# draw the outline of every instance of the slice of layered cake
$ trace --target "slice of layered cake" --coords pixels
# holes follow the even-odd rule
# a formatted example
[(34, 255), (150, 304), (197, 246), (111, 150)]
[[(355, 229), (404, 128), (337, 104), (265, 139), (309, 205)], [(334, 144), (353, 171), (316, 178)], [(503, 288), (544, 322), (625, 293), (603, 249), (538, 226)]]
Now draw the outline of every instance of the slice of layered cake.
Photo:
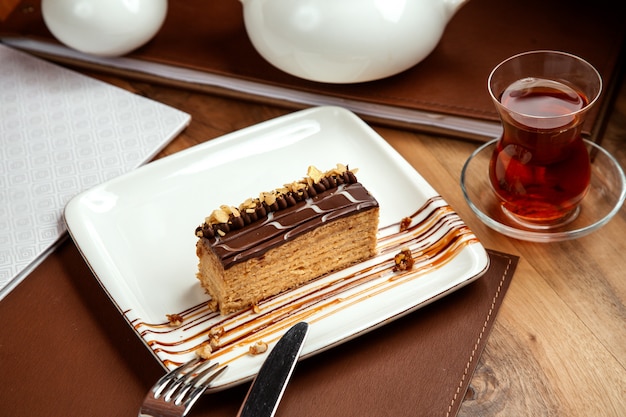
[(199, 238), (196, 248), (199, 264), (198, 279), (212, 299), (211, 304), (223, 315), (256, 305), (261, 300), (299, 286), (328, 273), (342, 269), (375, 256), (379, 209), (378, 201), (356, 180), (355, 171), (339, 163), (336, 168), (326, 172), (310, 167), (305, 178), (269, 192), (262, 192), (258, 198), (247, 200), (237, 207), (223, 206), (213, 212), (194, 232)]

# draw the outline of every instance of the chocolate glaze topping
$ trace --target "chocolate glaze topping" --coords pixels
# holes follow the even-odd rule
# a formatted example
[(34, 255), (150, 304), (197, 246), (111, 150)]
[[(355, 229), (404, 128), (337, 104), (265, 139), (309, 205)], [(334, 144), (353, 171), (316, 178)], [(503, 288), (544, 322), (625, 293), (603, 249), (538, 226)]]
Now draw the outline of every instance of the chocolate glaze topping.
[(204, 223), (196, 229), (196, 236), (206, 239), (206, 243), (221, 260), (225, 269), (235, 264), (261, 255), (270, 249), (324, 224), (333, 220), (362, 211), (378, 207), (378, 202), (357, 180), (352, 172), (347, 171), (341, 175), (327, 176), (298, 193), (290, 192), (279, 195), (274, 203), (257, 202), (254, 209), (242, 210), (237, 215), (230, 213), (226, 223)]

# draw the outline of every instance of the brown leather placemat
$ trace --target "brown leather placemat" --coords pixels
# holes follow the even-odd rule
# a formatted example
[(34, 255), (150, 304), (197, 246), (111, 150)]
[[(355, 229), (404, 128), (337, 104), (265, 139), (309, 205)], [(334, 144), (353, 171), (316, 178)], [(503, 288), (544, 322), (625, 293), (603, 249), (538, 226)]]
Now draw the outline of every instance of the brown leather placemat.
[[(22, 283), (0, 302), (0, 317), (4, 318), (0, 331), (0, 402), (3, 416), (135, 416), (147, 391), (164, 371), (121, 316), (92, 275), (73, 242), (67, 240)], [(454, 416), (458, 410), (518, 262), (518, 257), (489, 250), (491, 264), (487, 273), (473, 283), (434, 303), (358, 338), (299, 363), (278, 410), (277, 416), (409, 415), (414, 416)], [(196, 405), (192, 416), (235, 416), (248, 388), (248, 384), (206, 396)]]
[[(604, 93), (599, 104), (593, 108), (585, 128), (592, 137), (601, 137), (607, 110), (611, 105), (614, 88), (619, 77), (620, 53), (626, 34), (626, 9), (617, 6), (610, 0), (591, 2), (584, 0), (518, 0), (512, 1), (490, 0), (469, 0), (450, 21), (439, 44), (432, 54), (419, 64), (399, 75), (374, 82), (346, 85), (316, 83), (296, 78), (276, 69), (261, 58), (248, 39), (243, 23), (241, 4), (237, 0), (219, 1), (186, 0), (169, 3), (168, 16), (162, 29), (151, 42), (129, 55), (140, 60), (160, 63), (288, 89), (295, 91), (386, 106), (390, 109), (399, 109), (451, 116), (487, 123), (497, 128), (498, 118), (486, 88), (487, 77), (494, 66), (505, 58), (524, 51), (538, 49), (556, 49), (576, 54), (590, 61), (600, 72), (605, 82)], [(52, 38), (42, 21), (38, 0), (22, 0), (22, 5), (4, 22), (0, 22), (0, 35), (30, 36), (48, 40)], [(432, 117), (417, 124), (408, 115), (393, 119), (394, 110), (384, 115), (374, 115), (345, 105), (367, 120), (408, 128), (475, 138), (472, 133), (447, 126), (437, 126), (442, 118)], [(209, 87), (191, 83), (182, 83), (156, 77), (148, 79), (193, 88), (294, 107), (305, 107), (312, 104), (269, 98), (261, 92), (237, 91), (217, 85)], [(128, 76), (147, 77), (141, 73), (121, 71)], [(82, 62), (71, 60), (71, 64), (91, 66)], [(99, 69), (114, 71), (100, 65)]]

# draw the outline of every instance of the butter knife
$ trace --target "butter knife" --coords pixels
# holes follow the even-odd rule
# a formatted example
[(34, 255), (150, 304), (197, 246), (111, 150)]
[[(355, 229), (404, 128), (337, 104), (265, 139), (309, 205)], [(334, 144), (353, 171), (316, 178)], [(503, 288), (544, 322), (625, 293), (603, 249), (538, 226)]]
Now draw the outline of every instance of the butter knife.
[(308, 324), (303, 321), (293, 326), (284, 334), (271, 351), (258, 372), (237, 415), (239, 417), (272, 417), (275, 413), (300, 354), (308, 332)]

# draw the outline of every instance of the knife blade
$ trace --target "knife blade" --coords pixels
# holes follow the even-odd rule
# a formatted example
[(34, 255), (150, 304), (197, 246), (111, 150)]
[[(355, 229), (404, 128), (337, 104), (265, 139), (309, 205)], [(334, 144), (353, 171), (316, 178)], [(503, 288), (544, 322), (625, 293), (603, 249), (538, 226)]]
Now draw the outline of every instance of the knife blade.
[(237, 415), (239, 417), (273, 417), (293, 371), (307, 335), (309, 325), (305, 322), (300, 322), (293, 326), (284, 334), (271, 351), (258, 372)]

